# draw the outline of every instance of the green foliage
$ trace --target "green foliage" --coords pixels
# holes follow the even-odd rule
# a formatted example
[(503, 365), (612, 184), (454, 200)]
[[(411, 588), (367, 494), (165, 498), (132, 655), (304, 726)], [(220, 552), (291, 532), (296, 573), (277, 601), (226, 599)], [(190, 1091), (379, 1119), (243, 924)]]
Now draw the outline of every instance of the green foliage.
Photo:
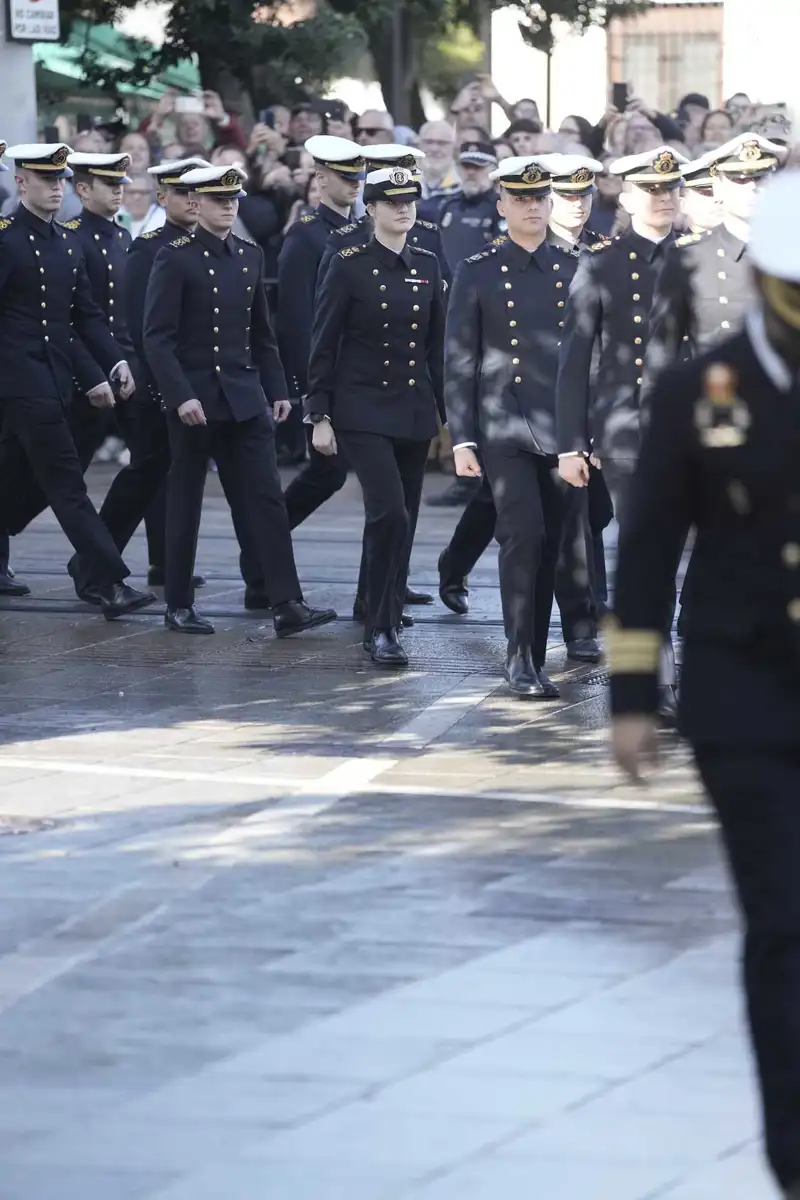
[[(525, 15), (518, 25), (524, 41), (533, 48), (548, 53), (554, 48), (554, 23), (563, 22), (571, 26), (578, 32), (584, 32), (594, 25), (606, 25), (614, 16), (627, 16), (644, 10), (651, 6), (651, 0), (521, 0), (519, 6)], [(495, 3), (494, 7), (505, 7), (505, 3)]]
[(485, 47), (470, 25), (464, 21), (446, 27), (443, 35), (436, 39), (424, 41), (419, 50), (419, 74), (425, 85), (435, 97), (448, 104), (454, 99), (462, 84), (464, 77), (481, 70), (484, 61)]

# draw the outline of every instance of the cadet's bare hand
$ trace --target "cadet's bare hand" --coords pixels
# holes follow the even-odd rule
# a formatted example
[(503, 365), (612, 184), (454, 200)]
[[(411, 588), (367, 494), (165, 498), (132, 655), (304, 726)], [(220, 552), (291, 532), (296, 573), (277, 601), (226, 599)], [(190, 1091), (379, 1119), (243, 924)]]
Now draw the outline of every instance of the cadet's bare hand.
[(602, 470), (602, 461), (596, 454), (592, 453), (589, 458), (590, 464), (598, 470)]
[(337, 454), (337, 444), (333, 428), (329, 420), (324, 420), (315, 423), (313, 427), (312, 442), (313, 447), (320, 453), (326, 456), (332, 456)]
[(192, 399), (181, 404), (177, 411), (180, 418), (183, 423), (188, 426), (203, 426), (207, 424), (205, 414), (201, 404), (197, 399)]
[(453, 450), (456, 475), (460, 477), (471, 477), (480, 478), (482, 474), (480, 463), (473, 448), (469, 447), (462, 447)]
[(583, 455), (559, 457), (558, 471), (561, 478), (574, 487), (584, 487), (588, 485), (589, 477), (589, 469), (588, 464)]
[(113, 408), (115, 405), (115, 400), (113, 392), (110, 385), (105, 382), (90, 390), (87, 395), (91, 405), (98, 408)]
[(611, 736), (613, 756), (620, 767), (634, 782), (642, 781), (642, 767), (647, 765), (654, 766), (657, 761), (657, 724), (655, 718), (648, 715), (632, 714), (617, 717), (613, 720)]
[(288, 419), (291, 412), (291, 402), (288, 400), (282, 400), (273, 403), (273, 415), (274, 419), (277, 423), (281, 423)]
[(130, 368), (127, 362), (122, 362), (117, 367), (112, 377), (118, 379), (120, 386), (120, 395), (122, 399), (129, 399), (135, 390), (135, 381)]

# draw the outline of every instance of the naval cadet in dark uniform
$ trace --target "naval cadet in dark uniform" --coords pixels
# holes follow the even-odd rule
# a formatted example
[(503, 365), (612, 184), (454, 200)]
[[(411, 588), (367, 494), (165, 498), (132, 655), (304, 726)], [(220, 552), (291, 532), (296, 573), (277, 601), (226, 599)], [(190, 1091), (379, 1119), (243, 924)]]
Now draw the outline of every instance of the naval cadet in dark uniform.
[[(566, 517), (556, 575), (555, 592), (559, 607), (568, 657), (576, 661), (595, 662), (602, 658), (597, 638), (597, 600), (589, 591), (587, 559), (585, 540), (586, 503), (584, 498), (572, 496)], [(494, 536), (496, 513), (488, 475), (484, 473), (479, 487), (467, 504), (450, 542), (439, 558), (440, 599), (450, 610), (460, 615), (468, 612), (468, 576)], [(585, 223), (589, 216), (596, 172), (602, 165), (584, 155), (551, 155), (539, 157), (554, 173), (551, 177), (552, 207), (546, 240), (568, 252), (585, 243), (576, 215)], [(610, 504), (602, 477), (592, 468), (589, 490), (589, 505), (596, 509), (596, 539), (601, 545), (593, 545), (595, 576), (604, 585), (605, 578), (601, 531), (611, 520)], [(559, 216), (559, 224), (554, 227), (554, 216)], [(556, 186), (560, 189), (558, 199), (555, 194)], [(580, 203), (571, 198), (577, 193)]]
[(684, 586), (684, 652), (679, 725), (692, 747), (698, 770), (716, 810), (744, 922), (743, 964), (749, 1023), (761, 1091), (767, 1155), (782, 1196), (800, 1198), (800, 826), (800, 482), (800, 242), (797, 236), (800, 184), (796, 171), (768, 183), (755, 209), (747, 259), (755, 273), (756, 305), (746, 313), (745, 329), (689, 363), (670, 370), (656, 381), (638, 467), (631, 488), (628, 520), (621, 530), (613, 626), (609, 631), (614, 751), (619, 762), (635, 779), (654, 746), (661, 617), (670, 597), (683, 543), (691, 526), (696, 532), (691, 569)]
[[(156, 384), (144, 358), (143, 321), (147, 281), (157, 254), (166, 243), (193, 231), (196, 223), (196, 197), (178, 184), (181, 174), (198, 167), (211, 165), (201, 158), (195, 157), (151, 167), (167, 217), (164, 225), (131, 241), (129, 233), (86, 211), (73, 225), (83, 240), (95, 296), (117, 336), (122, 325), (137, 384), (135, 394), (125, 406), (116, 408), (130, 453), (130, 462), (116, 474), (99, 513), (121, 553), (141, 523), (145, 521), (149, 558), (148, 583), (153, 586), (163, 586), (165, 566), (166, 482), (170, 459), (166, 422)], [(76, 555), (67, 566), (80, 598), (92, 604), (96, 599), (88, 566)], [(72, 155), (71, 162), (77, 159), (78, 179), (85, 174), (92, 178), (91, 160), (106, 156)], [(195, 587), (205, 582), (200, 576), (195, 576)]]
[[(309, 461), (288, 485), (284, 495), (291, 528), (295, 528), (345, 485), (349, 465), (343, 450), (327, 458), (314, 452), (312, 446)], [(366, 244), (372, 232), (369, 216), (365, 213), (359, 220), (345, 223), (331, 230), (318, 267), (317, 290), (321, 285), (334, 255), (347, 246)], [(416, 160), (425, 156), (422, 152), (402, 145), (384, 144), (377, 146), (359, 146), (359, 150), (369, 170), (401, 166), (417, 173)], [(450, 278), (438, 225), (417, 219), (408, 237), (409, 244), (431, 250), (436, 254), (445, 278)], [(367, 601), (363, 594), (364, 555), (353, 611), (354, 620), (364, 620)], [(434, 599), (431, 595), (407, 588), (406, 604), (429, 604)], [(403, 622), (410, 625), (413, 619), (407, 613)]]
[(172, 460), (167, 487), (166, 628), (185, 633), (213, 633), (213, 625), (195, 610), (192, 577), (208, 460), (215, 459), (225, 494), (237, 524), (246, 529), (256, 549), (272, 605), (274, 631), (281, 637), (333, 621), (334, 611), (312, 609), (302, 600), (275, 454), (273, 416), (280, 421), (288, 414), (287, 386), (268, 315), (262, 250), (256, 245), (231, 233), (246, 174), (237, 167), (195, 168), (181, 176), (181, 185), (193, 189), (198, 197), (198, 224), (195, 234), (171, 241), (159, 252), (148, 282), (143, 337), (144, 353), (165, 405)]
[(363, 194), (374, 236), (362, 246), (346, 246), (335, 256), (319, 290), (313, 331), (306, 408), (315, 446), (321, 453), (333, 455), (341, 446), (362, 487), (365, 511), (366, 591), (365, 649), (380, 666), (407, 666), (408, 657), (398, 637), (428, 450), (437, 428), (437, 411), (444, 421), (443, 388), (444, 288), (437, 256), (407, 241), (415, 221), (415, 204), (421, 193), (420, 183), (408, 169), (393, 167), (368, 173)]
[(441, 201), (437, 221), (450, 268), (454, 270), (463, 259), (476, 253), (506, 231), (505, 221), (497, 212), (497, 191), (490, 177), (491, 172), (497, 167), (497, 154), (491, 142), (467, 141), (460, 144), (458, 155), (458, 170), (462, 185), (459, 191)]
[(702, 353), (738, 328), (753, 297), (752, 274), (746, 261), (750, 218), (759, 188), (773, 174), (786, 150), (755, 133), (743, 133), (705, 157), (714, 179), (714, 192), (722, 207), (722, 220), (713, 230), (683, 235), (664, 257), (663, 267), (654, 293), (650, 321), (650, 335), (645, 362), (645, 392), (663, 369), (675, 364), (682, 357)]
[(714, 189), (714, 177), (710, 171), (716, 156), (716, 151), (712, 151), (685, 165), (682, 169), (683, 181), (681, 208), (688, 234), (701, 234), (717, 227), (722, 219), (722, 210), (721, 203)]
[[(0, 529), (0, 595), (21, 597), (30, 594), (30, 588), (22, 580), (17, 579), (9, 561), (10, 555), (10, 543), (8, 534)], [(0, 137), (0, 160), (5, 153), (7, 142)], [(8, 167), (0, 161), (0, 173), (8, 171)]]
[(0, 220), (0, 361), (7, 365), (0, 375), (0, 407), (3, 411), (3, 434), (0, 443), (0, 529), (8, 535), (24, 528), (25, 493), (31, 485), (40, 489), (73, 547), (91, 562), (102, 610), (109, 620), (154, 602), (152, 593), (141, 593), (121, 582), (130, 574), (87, 494), (81, 465), (68, 426), (67, 411), (72, 398), (74, 376), (95, 405), (111, 407), (115, 401), (108, 379), (116, 379), (123, 399), (133, 390), (133, 378), (122, 353), (92, 297), (81, 247), (74, 233), (57, 224), (53, 219), (63, 200), (64, 180), (73, 174), (67, 164), (70, 147), (60, 144), (17, 145), (7, 151), (14, 160), (20, 203), (13, 217)]
[[(678, 213), (683, 157), (667, 146), (636, 155), (626, 156), (611, 164), (610, 171), (623, 179), (622, 203), (631, 216), (631, 229), (615, 239), (605, 239), (584, 251), (571, 288), (564, 338), (562, 342), (557, 394), (557, 431), (560, 473), (573, 487), (587, 486), (591, 454), (599, 457), (617, 521), (624, 524), (628, 485), (636, 463), (641, 437), (640, 403), (652, 298)], [(664, 720), (675, 721), (675, 675), (670, 643), (665, 641), (665, 674), (661, 701)], [(665, 627), (671, 623), (671, 614), (665, 614)]]
[(361, 146), (349, 139), (317, 134), (305, 143), (305, 149), (314, 159), (321, 200), (314, 212), (304, 215), (288, 229), (278, 259), (278, 290), (276, 334), (293, 406), (292, 414), (279, 430), (279, 441), (299, 454), (300, 462), (305, 458), (307, 426), (303, 424), (302, 400), (307, 391), (307, 373), (317, 276), (320, 263), (331, 232), (349, 223), (352, 207), (358, 198), (365, 173)]
[(493, 174), (500, 187), (499, 207), (508, 224), (508, 239), (464, 261), (457, 269), (448, 310), (446, 342), (446, 406), (458, 476), (480, 476), (479, 451), (496, 505), (501, 597), (508, 650), (504, 673), (512, 693), (524, 698), (557, 699), (559, 692), (544, 670), (555, 575), (567, 492), (556, 474), (555, 389), (567, 293), (578, 260), (547, 241), (551, 178), (541, 158), (506, 158)]

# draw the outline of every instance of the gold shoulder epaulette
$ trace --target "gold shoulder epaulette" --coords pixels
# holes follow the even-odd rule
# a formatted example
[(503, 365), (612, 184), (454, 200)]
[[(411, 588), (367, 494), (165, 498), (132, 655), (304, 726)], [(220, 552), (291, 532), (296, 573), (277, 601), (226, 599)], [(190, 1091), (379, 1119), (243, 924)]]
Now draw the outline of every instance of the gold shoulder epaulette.
[(334, 230), (335, 234), (340, 236), (349, 234), (357, 230), (359, 226), (357, 222), (352, 222)]
[(2, 232), (9, 228), (12, 224), (14, 219), (12, 215), (11, 217), (0, 217), (0, 232)]
[(474, 263), (488, 258), (492, 255), (496, 253), (496, 247), (491, 246), (485, 250), (479, 252), (474, 255), (469, 257), (464, 260), (467, 263)]
[(409, 249), (412, 254), (417, 254), (436, 258), (436, 254), (431, 250), (415, 245), (409, 245)]
[(68, 221), (58, 222), (61, 227), (70, 230), (75, 231), (81, 227), (81, 218), (76, 218)]
[(233, 235), (235, 241), (243, 243), (247, 245), (256, 246), (257, 248), (257, 244), (253, 239), (238, 234)]
[(599, 241), (591, 244), (585, 247), (589, 253), (595, 253), (600, 251), (613, 245), (614, 241), (610, 239), (602, 239)]
[(501, 234), (493, 239), (491, 244), (495, 246), (499, 246), (503, 244), (508, 241), (508, 236), (505, 234)]
[(696, 243), (702, 240), (704, 234), (699, 232), (695, 233), (688, 233), (675, 240), (675, 246), (680, 247)]
[(438, 226), (436, 224), (420, 218), (418, 218), (415, 223), (417, 225), (423, 227), (427, 229), (434, 230), (438, 229)]
[(142, 240), (152, 239), (161, 235), (162, 231), (159, 227), (159, 229), (152, 230), (139, 235), (139, 238)]
[(173, 247), (176, 248), (191, 244), (194, 239), (191, 237), (183, 236), (176, 239), (169, 244)]
[(300, 218), (300, 223), (305, 224), (313, 222), (317, 219), (316, 214), (303, 214)]
[(366, 247), (362, 245), (356, 245), (343, 248), (343, 249), (338, 252), (340, 257), (344, 258), (360, 254)]

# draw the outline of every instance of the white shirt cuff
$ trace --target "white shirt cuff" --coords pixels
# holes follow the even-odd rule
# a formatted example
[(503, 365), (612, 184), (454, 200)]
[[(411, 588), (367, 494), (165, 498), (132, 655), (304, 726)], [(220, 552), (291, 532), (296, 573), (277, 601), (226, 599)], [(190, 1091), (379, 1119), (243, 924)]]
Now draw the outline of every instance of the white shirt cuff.
[(576, 450), (576, 451), (567, 452), (559, 453), (558, 456), (559, 459), (563, 458), (574, 457), (586, 457), (587, 452), (585, 451)]
[(468, 448), (477, 449), (477, 443), (470, 442), (456, 444), (452, 447), (453, 451), (464, 448)]
[(127, 360), (120, 360), (112, 369), (109, 374), (109, 378), (113, 379), (120, 367), (124, 366), (128, 366)]

